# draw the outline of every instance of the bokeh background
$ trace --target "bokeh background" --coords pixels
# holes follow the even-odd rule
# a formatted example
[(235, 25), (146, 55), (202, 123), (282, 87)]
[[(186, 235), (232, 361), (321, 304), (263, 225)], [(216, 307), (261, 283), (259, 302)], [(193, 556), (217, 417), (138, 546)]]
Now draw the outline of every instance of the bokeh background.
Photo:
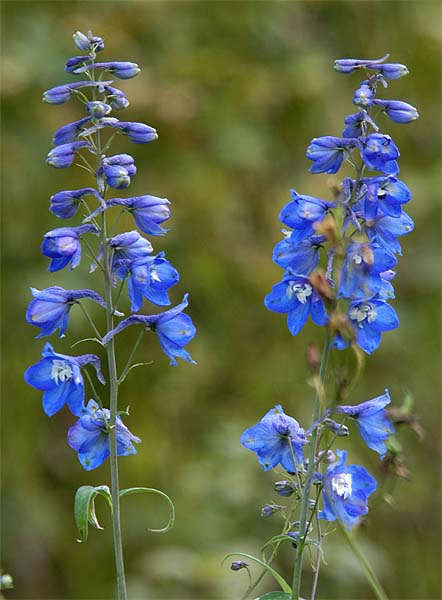
[[(365, 448), (356, 434), (341, 444), (351, 452), (351, 461), (362, 464), (383, 482), (372, 501), (367, 526), (359, 530), (359, 539), (392, 599), (440, 599), (440, 381), (439, 293), (440, 227), (440, 3), (431, 1), (353, 2), (76, 2), (15, 1), (2, 1), (3, 69), (3, 338), (2, 569), (14, 576), (15, 588), (5, 594), (12, 599), (111, 599), (114, 573), (110, 522), (105, 505), (98, 501), (97, 510), (105, 531), (91, 530), (87, 544), (77, 544), (72, 509), (76, 487), (108, 483), (108, 465), (86, 474), (64, 438), (73, 418), (66, 410), (49, 420), (42, 412), (39, 393), (23, 383), (23, 370), (38, 360), (42, 345), (24, 319), (31, 286), (97, 287), (88, 274), (87, 259), (75, 273), (50, 274), (38, 248), (44, 232), (61, 225), (48, 211), (48, 197), (57, 191), (92, 185), (87, 174), (78, 169), (54, 170), (43, 163), (55, 129), (83, 115), (74, 100), (59, 108), (41, 103), (42, 90), (72, 80), (63, 70), (65, 59), (77, 53), (70, 36), (74, 31), (91, 29), (106, 40), (105, 58), (139, 62), (143, 72), (134, 80), (118, 83), (132, 102), (123, 119), (148, 122), (159, 130), (159, 141), (147, 146), (132, 146), (124, 139), (114, 149), (134, 154), (139, 171), (126, 195), (152, 193), (172, 200), (171, 234), (152, 241), (181, 272), (181, 282), (172, 293), (174, 303), (190, 291), (190, 313), (199, 331), (189, 348), (198, 366), (184, 364), (172, 369), (153, 338), (147, 338), (137, 358), (155, 364), (134, 372), (121, 389), (122, 406), (131, 403), (130, 429), (143, 438), (137, 456), (120, 460), (122, 487), (141, 485), (163, 489), (176, 501), (177, 523), (167, 535), (150, 534), (146, 528), (163, 526), (168, 510), (155, 495), (124, 499), (123, 522), (129, 594), (132, 599), (223, 600), (239, 598), (248, 577), (220, 565), (225, 553), (239, 550), (259, 554), (259, 546), (276, 532), (280, 524), (259, 517), (261, 505), (281, 500), (271, 492), (276, 475), (262, 473), (254, 455), (240, 446), (239, 435), (277, 402), (308, 426), (312, 395), (304, 356), (308, 342), (321, 343), (322, 331), (309, 324), (297, 338), (289, 336), (284, 317), (264, 310), (263, 298), (282, 273), (271, 261), (272, 248), (281, 236), (277, 216), (292, 187), (303, 193), (329, 198), (333, 177), (309, 175), (305, 149), (312, 137), (341, 134), (344, 116), (355, 111), (350, 100), (361, 77), (339, 75), (330, 66), (339, 57), (379, 57), (390, 51), (392, 60), (407, 64), (412, 74), (391, 84), (384, 97), (406, 100), (419, 108), (421, 118), (413, 125), (384, 124), (401, 149), (401, 173), (415, 197), (407, 209), (415, 221), (415, 233), (405, 238), (395, 286), (401, 328), (384, 336), (382, 346), (367, 362), (367, 369), (348, 401), (358, 403), (379, 394), (388, 386), (396, 406), (411, 393), (426, 436), (422, 442), (408, 427), (397, 432), (412, 479), (382, 478), (377, 456)], [(327, 538), (318, 598), (339, 600), (371, 598), (371, 592), (340, 533)], [(81, 314), (73, 310), (68, 335), (65, 340), (51, 339), (59, 352), (70, 353), (70, 343), (90, 334)], [(120, 339), (120, 364), (128, 352), (137, 332), (129, 330)], [(277, 565), (288, 576), (293, 554), (287, 546)], [(345, 352), (332, 360), (340, 369), (352, 360)], [(259, 591), (275, 589), (272, 581), (265, 580)], [(96, 346), (83, 344), (80, 352), (96, 352)]]

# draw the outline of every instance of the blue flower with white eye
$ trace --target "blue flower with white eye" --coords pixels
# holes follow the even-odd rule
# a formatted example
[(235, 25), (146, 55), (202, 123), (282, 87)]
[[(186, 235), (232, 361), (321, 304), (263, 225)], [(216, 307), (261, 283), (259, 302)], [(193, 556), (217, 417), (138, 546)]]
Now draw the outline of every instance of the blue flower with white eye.
[(353, 102), (354, 104), (365, 108), (370, 106), (373, 102), (374, 96), (374, 92), (370, 85), (365, 82), (360, 85), (360, 87), (354, 92)]
[(111, 267), (113, 275), (119, 273), (119, 278), (124, 278), (122, 271), (122, 267), (126, 272), (130, 263), (136, 259), (145, 258), (151, 254), (153, 250), (151, 243), (137, 232), (139, 231), (134, 230), (130, 232), (125, 232), (107, 240), (112, 253), (112, 263)]
[(361, 155), (365, 164), (368, 169), (381, 172), (392, 175), (396, 175), (399, 171), (399, 167), (396, 160), (400, 155), (398, 148), (392, 140), (390, 136), (379, 133), (373, 133), (362, 139), (361, 144)]
[(345, 157), (351, 149), (357, 146), (359, 140), (348, 138), (340, 138), (328, 136), (318, 138), (314, 138), (308, 147), (306, 153), (307, 158), (314, 162), (309, 171), (315, 173), (323, 173), (334, 174), (339, 170)]
[[(381, 340), (382, 332), (395, 329), (399, 326), (399, 321), (396, 313), (394, 309), (382, 299), (372, 298), (372, 299), (350, 303), (347, 316), (354, 331), (357, 343), (361, 349), (370, 354), (379, 347)], [(343, 349), (347, 347), (348, 343), (338, 334), (333, 343), (336, 348)]]
[(368, 514), (368, 497), (377, 489), (377, 482), (363, 467), (356, 465), (345, 465), (347, 452), (337, 450), (338, 461), (328, 467), (323, 478), (323, 510), (318, 514), (319, 518), (329, 521), (339, 520), (347, 529), (351, 529), (359, 523), (361, 516)]
[(374, 218), (380, 209), (386, 215), (397, 217), (401, 215), (402, 211), (401, 205), (407, 203), (411, 198), (411, 192), (405, 183), (395, 177), (389, 176), (390, 177), (380, 176), (381, 177), (367, 178), (362, 179), (364, 193), (360, 199), (364, 217), (368, 219)]
[(357, 425), (361, 436), (369, 448), (379, 453), (382, 459), (385, 455), (387, 450), (386, 446), (386, 442), (389, 436), (394, 433), (394, 427), (385, 407), (391, 402), (389, 391), (386, 389), (384, 394), (355, 406), (337, 406), (334, 411), (339, 414), (343, 414), (357, 421)]
[(274, 286), (272, 291), (265, 298), (265, 306), (270, 310), (281, 313), (287, 313), (287, 321), (289, 330), (293, 336), (297, 335), (304, 325), (310, 314), (313, 321), (318, 325), (323, 326), (327, 324), (328, 318), (322, 299), (318, 292), (314, 289), (308, 277), (294, 273), (288, 268), (282, 280), (282, 281)]
[(133, 315), (123, 320), (112, 330), (105, 335), (102, 342), (106, 344), (117, 334), (126, 328), (132, 325), (142, 325), (147, 330), (151, 330), (155, 332), (157, 336), (163, 352), (171, 359), (170, 365), (174, 366), (177, 365), (177, 357), (193, 364), (196, 364), (190, 355), (184, 348), (195, 336), (196, 330), (190, 317), (182, 311), (188, 306), (187, 293), (180, 304), (169, 310), (156, 315)]
[(80, 238), (84, 233), (89, 232), (99, 235), (98, 229), (93, 225), (81, 225), (83, 226), (57, 228), (46, 233), (41, 248), (42, 254), (52, 259), (51, 260), (48, 270), (52, 272), (58, 271), (68, 265), (70, 271), (79, 265), (81, 258), (81, 245)]
[(345, 261), (342, 268), (339, 288), (338, 297), (343, 298), (358, 299), (374, 297), (380, 289), (382, 284), (380, 273), (388, 270), (395, 266), (397, 262), (394, 256), (382, 247), (375, 244), (359, 243), (354, 243), (348, 247)]
[(153, 303), (159, 306), (165, 306), (170, 304), (170, 300), (167, 291), (179, 281), (179, 275), (177, 270), (164, 258), (165, 254), (162, 252), (155, 256), (150, 256), (130, 261), (126, 264), (122, 263), (116, 274), (122, 279), (128, 278), (128, 291), (131, 302), (131, 311), (136, 312), (141, 308), (143, 300), (143, 296)]
[[(67, 437), (69, 446), (77, 452), (79, 460), (84, 469), (88, 471), (97, 468), (109, 457), (110, 453), (109, 434), (108, 423), (110, 419), (110, 410), (100, 407), (94, 400), (90, 400), (84, 413), (80, 418), (68, 431)], [(136, 454), (136, 450), (132, 442), (140, 443), (141, 439), (133, 435), (123, 423), (120, 416), (117, 416), (115, 422), (117, 449), (117, 456), (123, 456)]]
[(402, 210), (401, 215), (393, 217), (386, 215), (379, 211), (375, 218), (366, 221), (366, 226), (365, 231), (371, 242), (378, 244), (384, 248), (390, 254), (395, 253), (402, 254), (400, 244), (397, 238), (406, 235), (412, 231), (414, 227), (413, 221), (409, 215)]
[(241, 442), (244, 447), (256, 453), (260, 464), (265, 471), (275, 468), (279, 464), (291, 474), (302, 468), (304, 461), (303, 447), (307, 442), (306, 432), (295, 419), (285, 414), (280, 404), (276, 406), (266, 413), (259, 423), (248, 429), (241, 435)]
[(87, 354), (79, 356), (69, 356), (55, 352), (51, 344), (46, 342), (42, 352), (43, 358), (37, 363), (27, 369), (24, 376), (26, 383), (43, 392), (42, 402), (44, 411), (48, 416), (52, 416), (66, 404), (74, 415), (80, 416), (84, 409), (84, 381), (80, 369), (90, 363), (95, 369), (100, 382), (105, 384), (105, 380), (101, 371), (100, 360), (95, 354)]
[[(41, 328), (41, 332), (36, 338), (50, 335), (59, 328), (60, 332), (59, 336), (63, 338), (68, 325), (70, 311), (73, 305), (80, 299), (85, 298), (90, 299), (106, 309), (106, 302), (94, 291), (89, 289), (73, 290), (66, 290), (59, 286), (53, 286), (40, 291), (31, 287), (31, 291), (34, 298), (29, 305), (26, 314), (26, 320), (30, 324)], [(118, 311), (116, 314), (121, 315)]]

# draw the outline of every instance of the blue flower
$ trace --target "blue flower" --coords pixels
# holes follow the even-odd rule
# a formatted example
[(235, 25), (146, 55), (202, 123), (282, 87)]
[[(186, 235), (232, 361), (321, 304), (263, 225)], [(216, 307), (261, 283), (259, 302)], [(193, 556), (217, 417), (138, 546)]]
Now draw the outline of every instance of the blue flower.
[(159, 137), (155, 129), (143, 123), (131, 122), (124, 122), (120, 121), (117, 126), (128, 138), (131, 142), (139, 144), (147, 143), (155, 140)]
[(53, 141), (54, 146), (58, 146), (72, 142), (77, 138), (77, 136), (85, 124), (91, 121), (92, 117), (86, 117), (76, 121), (68, 124), (62, 127), (54, 134)]
[(81, 258), (81, 246), (80, 239), (81, 235), (87, 232), (91, 232), (95, 234), (99, 233), (97, 229), (94, 225), (81, 225), (83, 226), (57, 228), (45, 234), (41, 248), (42, 254), (51, 258), (51, 261), (48, 270), (52, 272), (60, 270), (69, 264), (69, 271), (75, 268), (79, 265)]
[(184, 346), (192, 340), (196, 332), (195, 328), (190, 317), (182, 312), (188, 305), (187, 293), (180, 304), (173, 308), (157, 315), (133, 315), (120, 322), (112, 331), (108, 332), (103, 339), (103, 343), (107, 344), (114, 336), (129, 326), (139, 324), (144, 326), (146, 330), (153, 330), (157, 335), (163, 351), (171, 360), (170, 365), (177, 365), (176, 356), (192, 364), (196, 364), (188, 352), (184, 350)]
[(116, 88), (112, 87), (108, 85), (105, 85), (104, 88), (106, 95), (106, 100), (114, 110), (120, 110), (129, 107), (129, 101), (124, 93), (120, 90)]
[(77, 31), (72, 35), (74, 42), (80, 50), (85, 51), (93, 50), (94, 52), (98, 52), (104, 49), (104, 42), (102, 38), (97, 36), (93, 36), (90, 31), (87, 36), (81, 32)]
[(273, 254), (273, 262), (284, 269), (290, 267), (293, 272), (303, 275), (307, 275), (315, 269), (319, 260), (319, 250), (326, 238), (321, 235), (312, 235), (298, 242), (296, 236), (296, 231), (290, 234), (275, 246)]
[(26, 383), (43, 392), (42, 402), (44, 411), (48, 416), (52, 416), (67, 404), (74, 415), (79, 416), (83, 413), (84, 393), (84, 382), (81, 370), (85, 365), (90, 364), (95, 368), (99, 381), (105, 385), (105, 380), (101, 371), (100, 360), (96, 355), (88, 354), (73, 357), (55, 352), (51, 344), (46, 343), (42, 352), (43, 358), (37, 363), (27, 369), (24, 376)]
[(387, 449), (385, 443), (389, 436), (394, 433), (394, 427), (386, 409), (385, 408), (391, 401), (388, 389), (384, 394), (355, 406), (336, 406), (335, 413), (343, 414), (356, 420), (360, 434), (368, 447), (380, 454), (381, 458), (385, 456)]
[[(304, 460), (303, 447), (307, 442), (306, 433), (295, 419), (286, 415), (280, 405), (276, 405), (255, 425), (244, 432), (241, 437), (241, 442), (244, 447), (256, 453), (260, 464), (265, 471), (275, 468), (279, 464), (290, 473), (294, 473), (303, 467)], [(295, 463), (292, 455), (294, 455)]]
[(357, 138), (363, 136), (365, 132), (368, 123), (375, 131), (379, 131), (377, 126), (365, 110), (360, 110), (358, 113), (347, 116), (344, 121), (347, 126), (343, 132), (343, 138)]
[(362, 159), (369, 170), (380, 171), (387, 174), (395, 175), (400, 171), (396, 160), (399, 156), (399, 150), (392, 140), (390, 136), (379, 133), (374, 133), (362, 139), (361, 153)]
[(65, 66), (65, 71), (69, 73), (75, 73), (77, 67), (84, 66), (85, 63), (91, 60), (91, 57), (86, 55), (81, 55), (79, 56), (75, 56), (68, 59)]
[(111, 73), (116, 77), (120, 79), (129, 79), (135, 77), (140, 72), (140, 68), (136, 63), (125, 61), (113, 61), (109, 62), (95, 63), (75, 68), (70, 71), (76, 74), (80, 74), (86, 71), (93, 69), (101, 68)]
[(50, 199), (50, 205), (49, 209), (53, 214), (59, 218), (66, 219), (70, 218), (76, 214), (84, 196), (93, 194), (100, 203), (103, 201), (96, 190), (92, 188), (81, 188), (83, 189), (60, 191), (53, 195)]
[(364, 215), (366, 219), (374, 218), (380, 209), (385, 215), (396, 217), (400, 216), (402, 211), (401, 205), (408, 202), (411, 198), (411, 192), (405, 183), (395, 177), (389, 176), (390, 177), (380, 176), (379, 177), (365, 178), (362, 181), (365, 190), (361, 199)]
[(389, 55), (388, 54), (383, 57), (379, 59), (374, 60), (370, 59), (339, 59), (335, 60), (333, 68), (339, 72), (346, 74), (349, 74), (360, 68), (376, 68), (376, 64), (377, 65), (381, 63), (387, 59)]
[[(357, 343), (366, 353), (370, 354), (379, 347), (381, 340), (382, 332), (395, 329), (399, 324), (399, 320), (393, 308), (380, 298), (378, 299), (373, 298), (369, 300), (351, 303), (347, 315), (355, 334)], [(338, 334), (334, 341), (334, 346), (340, 349), (347, 347), (349, 343), (345, 342)]]
[(315, 173), (323, 173), (334, 174), (339, 170), (345, 157), (345, 153), (357, 145), (357, 140), (346, 138), (340, 138), (328, 136), (313, 139), (307, 149), (306, 154), (307, 158), (313, 161), (314, 164), (310, 167), (310, 172)]
[(179, 275), (177, 271), (164, 257), (164, 252), (160, 252), (157, 256), (137, 259), (131, 262), (127, 267), (123, 265), (117, 274), (122, 280), (128, 275), (128, 291), (131, 302), (131, 312), (137, 312), (142, 306), (143, 296), (153, 303), (159, 306), (165, 306), (171, 304), (167, 291), (179, 281)]
[[(67, 438), (69, 446), (77, 452), (79, 460), (84, 469), (88, 471), (99, 467), (108, 457), (110, 453), (108, 422), (110, 418), (110, 411), (104, 408), (100, 408), (95, 401), (90, 400), (87, 406), (85, 414), (69, 429)], [(118, 415), (115, 423), (117, 447), (117, 455), (122, 456), (136, 454), (136, 450), (132, 442), (141, 443), (140, 438), (134, 436), (124, 424)]]
[(370, 298), (376, 295), (381, 287), (381, 280), (380, 273), (388, 270), (395, 266), (397, 262), (394, 256), (383, 248), (375, 244), (359, 243), (354, 243), (348, 247), (345, 261), (342, 268), (339, 288), (338, 297), (355, 299)]
[(353, 102), (354, 104), (365, 108), (369, 106), (373, 103), (374, 93), (372, 89), (368, 84), (364, 82), (354, 93)]
[(313, 288), (308, 277), (294, 273), (288, 268), (282, 281), (274, 286), (272, 291), (265, 298), (265, 306), (270, 310), (281, 313), (288, 313), (287, 320), (289, 330), (293, 336), (298, 334), (304, 325), (310, 315), (316, 324), (322, 326), (326, 325), (328, 321), (328, 317), (325, 310), (323, 302), (318, 292)]
[(102, 159), (102, 165), (98, 173), (103, 173), (106, 179), (106, 183), (111, 187), (118, 189), (125, 189), (130, 183), (130, 178), (136, 174), (136, 168), (133, 157), (127, 154), (121, 154), (108, 157)]
[(387, 100), (374, 100), (373, 104), (382, 108), (382, 109), (393, 122), (403, 124), (412, 122), (418, 118), (419, 116), (417, 109), (413, 106), (403, 101)]
[(301, 239), (314, 232), (314, 224), (323, 221), (327, 213), (336, 206), (335, 202), (326, 201), (319, 198), (305, 195), (299, 195), (295, 190), (291, 190), (292, 201), (285, 206), (281, 211), (279, 215), (279, 220), (284, 224), (296, 230), (296, 239)]
[(90, 289), (72, 290), (67, 290), (58, 286), (54, 286), (40, 291), (34, 288), (30, 288), (34, 298), (29, 305), (26, 314), (26, 319), (29, 324), (42, 328), (41, 333), (35, 337), (39, 338), (50, 335), (59, 328), (61, 337), (63, 338), (68, 325), (70, 311), (73, 305), (81, 298), (86, 298), (91, 300), (106, 308), (106, 303), (97, 293)]
[(104, 117), (108, 115), (112, 110), (112, 106), (101, 101), (89, 101), (86, 105), (86, 109), (91, 116), (99, 119)]
[(356, 465), (345, 465), (347, 452), (337, 450), (338, 461), (329, 466), (323, 479), (323, 499), (324, 505), (323, 509), (319, 514), (319, 518), (329, 521), (339, 520), (347, 529), (351, 529), (359, 522), (360, 517), (368, 513), (368, 508), (367, 504), (368, 498), (377, 488), (377, 482), (363, 467)]
[(389, 253), (396, 253), (401, 254), (401, 247), (397, 237), (405, 235), (411, 232), (414, 227), (413, 221), (409, 215), (403, 211), (396, 217), (384, 215), (380, 210), (375, 218), (366, 221), (366, 233), (370, 240), (380, 245)]
[(84, 220), (86, 221), (100, 213), (107, 208), (114, 206), (121, 206), (127, 209), (133, 216), (136, 224), (140, 230), (149, 235), (163, 235), (169, 231), (159, 226), (170, 217), (170, 210), (167, 206), (171, 203), (166, 199), (148, 195), (129, 198), (114, 198), (106, 201), (106, 208), (100, 207)]
[(122, 267), (126, 267), (126, 271), (131, 262), (137, 259), (149, 256), (153, 250), (151, 243), (134, 230), (130, 232), (125, 232), (109, 239), (108, 244), (112, 251), (112, 272), (115, 273)]
[(75, 142), (64, 144), (57, 146), (50, 151), (47, 156), (46, 163), (51, 166), (57, 168), (65, 168), (70, 166), (73, 162), (76, 154), (80, 149), (85, 148), (92, 149), (88, 141), (78, 141)]
[(85, 87), (96, 87), (101, 93), (113, 81), (94, 82), (90, 81), (82, 81), (80, 82), (76, 82), (65, 84), (51, 88), (43, 93), (43, 101), (50, 104), (60, 105), (67, 102), (75, 91)]

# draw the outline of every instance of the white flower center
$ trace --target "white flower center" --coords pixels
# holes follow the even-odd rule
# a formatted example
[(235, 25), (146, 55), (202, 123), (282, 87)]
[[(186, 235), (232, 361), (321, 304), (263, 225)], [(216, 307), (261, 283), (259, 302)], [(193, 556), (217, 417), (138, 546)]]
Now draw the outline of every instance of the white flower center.
[(153, 266), (150, 270), (150, 275), (151, 281), (154, 281), (161, 282), (161, 280), (155, 268)]
[(51, 379), (53, 379), (56, 384), (63, 383), (71, 379), (73, 375), (73, 372), (71, 366), (67, 361), (61, 360), (54, 360), (53, 363), (51, 373)]
[(368, 323), (372, 323), (376, 319), (377, 313), (374, 307), (367, 303), (362, 303), (357, 306), (352, 308), (349, 312), (349, 316), (352, 321), (356, 321), (358, 326), (362, 328), (363, 320), (367, 319)]
[(290, 298), (294, 293), (301, 304), (305, 304), (310, 296), (312, 295), (313, 289), (311, 285), (307, 284), (301, 284), (292, 282), (288, 289), (288, 294)]
[(345, 500), (352, 494), (352, 478), (351, 474), (347, 473), (342, 473), (332, 478), (331, 484), (333, 492), (335, 492), (337, 495)]
[(352, 258), (353, 262), (357, 265), (360, 265), (363, 261), (363, 257), (359, 254), (354, 254)]

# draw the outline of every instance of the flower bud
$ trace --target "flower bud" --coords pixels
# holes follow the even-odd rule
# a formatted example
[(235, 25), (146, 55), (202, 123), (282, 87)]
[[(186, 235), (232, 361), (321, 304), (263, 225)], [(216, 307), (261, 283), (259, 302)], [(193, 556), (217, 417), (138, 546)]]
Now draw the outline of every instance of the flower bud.
[(231, 564), (231, 570), (236, 571), (238, 571), (249, 566), (248, 563), (247, 563), (243, 561), (233, 561)]
[(295, 489), (292, 484), (288, 481), (287, 480), (283, 480), (283, 481), (276, 482), (273, 487), (274, 491), (278, 494), (284, 497), (288, 497), (292, 495), (295, 491)]
[(389, 80), (394, 80), (400, 78), (409, 74), (409, 70), (405, 65), (392, 63), (385, 63), (387, 64), (380, 65), (376, 67), (385, 78)]
[(90, 41), (88, 37), (86, 35), (79, 31), (78, 31), (73, 34), (73, 40), (76, 45), (80, 50), (85, 52), (89, 50), (90, 48)]
[(133, 143), (147, 143), (156, 140), (158, 137), (157, 133), (155, 129), (143, 123), (131, 122), (119, 122), (117, 126)]
[(74, 142), (57, 146), (50, 151), (47, 156), (46, 163), (51, 166), (57, 168), (65, 168), (69, 166), (73, 163), (76, 152), (82, 148), (91, 146), (87, 141), (80, 141), (78, 142)]
[(402, 124), (405, 123), (409, 123), (417, 119), (419, 115), (415, 107), (405, 102), (399, 101), (395, 101), (375, 100), (374, 103), (382, 108), (392, 121)]
[(76, 56), (68, 59), (65, 66), (65, 71), (69, 73), (74, 73), (78, 67), (83, 67), (85, 62), (91, 59), (90, 58), (89, 56)]
[(111, 187), (117, 189), (124, 189), (130, 185), (130, 178), (127, 171), (124, 167), (116, 165), (111, 165), (109, 166), (104, 166), (103, 169), (106, 179), (107, 184)]
[(86, 108), (90, 115), (96, 118), (100, 118), (104, 117), (109, 114), (112, 110), (111, 106), (103, 102), (99, 101), (90, 101), (86, 104)]
[(370, 86), (366, 84), (362, 84), (355, 92), (353, 99), (353, 103), (358, 106), (364, 107), (364, 108), (369, 106), (372, 104), (374, 93)]
[(116, 88), (109, 86), (105, 86), (104, 88), (107, 96), (106, 100), (111, 106), (114, 110), (118, 110), (126, 108), (129, 106), (129, 101), (125, 95), (122, 91)]
[(348, 427), (342, 424), (336, 422), (332, 419), (326, 418), (321, 424), (323, 428), (329, 429), (338, 437), (344, 437), (349, 435), (349, 431)]
[(280, 505), (276, 505), (272, 504), (274, 505), (265, 505), (261, 510), (261, 517), (266, 518), (271, 516), (276, 512), (285, 508), (285, 507)]
[(323, 462), (330, 464), (336, 461), (336, 456), (333, 451), (330, 449), (326, 451), (320, 451), (317, 455), (317, 459), (322, 461)]

